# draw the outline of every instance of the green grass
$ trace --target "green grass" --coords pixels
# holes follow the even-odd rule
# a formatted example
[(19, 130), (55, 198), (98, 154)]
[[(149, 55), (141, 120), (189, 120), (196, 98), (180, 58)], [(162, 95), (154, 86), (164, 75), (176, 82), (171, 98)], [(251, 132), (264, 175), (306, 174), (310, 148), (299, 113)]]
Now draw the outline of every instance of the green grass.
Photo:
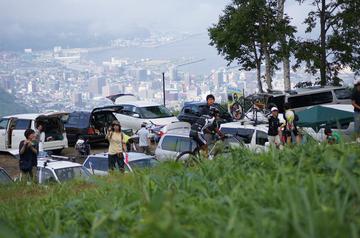
[(76, 182), (46, 187), (19, 185), (0, 187), (0, 236), (43, 237), (268, 237), (360, 237), (360, 146), (342, 144), (333, 146), (323, 145), (312, 145), (297, 147), (280, 152), (274, 151), (260, 155), (255, 155), (248, 151), (240, 150), (233, 153), (230, 158), (206, 162), (195, 168), (187, 169), (176, 163), (165, 163), (150, 171), (142, 171), (136, 174), (116, 175), (95, 179), (90, 183)]

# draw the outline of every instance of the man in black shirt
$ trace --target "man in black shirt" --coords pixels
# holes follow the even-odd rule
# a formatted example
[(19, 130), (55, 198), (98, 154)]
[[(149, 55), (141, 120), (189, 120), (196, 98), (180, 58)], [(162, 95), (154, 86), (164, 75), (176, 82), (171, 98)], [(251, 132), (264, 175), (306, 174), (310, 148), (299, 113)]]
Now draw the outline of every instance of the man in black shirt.
[(204, 151), (206, 156), (208, 156), (208, 146), (207, 141), (205, 137), (205, 133), (207, 133), (213, 131), (217, 133), (222, 139), (223, 135), (219, 129), (219, 125), (218, 125), (217, 121), (219, 118), (219, 111), (216, 107), (211, 107), (210, 110), (210, 115), (202, 115), (191, 127), (190, 133), (189, 136), (195, 140), (200, 148), (200, 150)]
[(268, 120), (269, 124), (268, 135), (268, 139), (271, 146), (273, 146), (280, 147), (281, 143), (279, 132), (280, 125), (280, 121), (278, 117), (278, 108), (274, 107), (272, 107), (271, 110), (271, 115)]
[(360, 80), (359, 80), (355, 83), (354, 87), (354, 91), (351, 98), (353, 107), (354, 107), (354, 131), (359, 141), (360, 139)]
[(19, 152), (20, 156), (19, 165), (21, 172), (21, 176), (25, 176), (28, 180), (33, 179), (34, 175), (33, 174), (33, 167), (37, 168), (37, 163), (38, 145), (36, 139), (36, 135), (35, 131), (31, 129), (27, 129), (24, 134), (26, 140), (21, 141), (19, 147)]
[(215, 99), (214, 95), (210, 94), (206, 96), (206, 99), (207, 105), (203, 107), (202, 111), (201, 109), (201, 114), (204, 115), (210, 115), (210, 107), (213, 107), (215, 103)]

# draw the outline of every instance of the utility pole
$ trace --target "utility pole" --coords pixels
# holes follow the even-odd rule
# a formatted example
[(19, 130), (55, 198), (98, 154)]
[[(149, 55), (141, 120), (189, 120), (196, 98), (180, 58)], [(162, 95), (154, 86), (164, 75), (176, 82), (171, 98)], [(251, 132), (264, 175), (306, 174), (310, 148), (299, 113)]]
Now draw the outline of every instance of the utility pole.
[(164, 108), (166, 106), (165, 91), (165, 74), (163, 71), (162, 75), (163, 87), (163, 102)]

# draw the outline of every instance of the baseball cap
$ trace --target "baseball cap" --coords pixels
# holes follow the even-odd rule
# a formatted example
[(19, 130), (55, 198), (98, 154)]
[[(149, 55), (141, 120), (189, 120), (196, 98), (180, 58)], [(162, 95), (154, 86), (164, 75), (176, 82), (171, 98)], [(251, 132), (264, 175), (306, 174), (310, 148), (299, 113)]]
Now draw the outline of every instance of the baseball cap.
[(271, 112), (275, 111), (279, 111), (277, 107), (272, 107), (271, 110)]

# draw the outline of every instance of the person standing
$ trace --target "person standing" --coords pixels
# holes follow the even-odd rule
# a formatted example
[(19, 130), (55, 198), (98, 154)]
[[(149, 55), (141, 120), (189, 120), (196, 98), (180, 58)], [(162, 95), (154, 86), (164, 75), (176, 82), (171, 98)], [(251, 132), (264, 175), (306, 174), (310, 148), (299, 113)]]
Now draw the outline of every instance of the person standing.
[(278, 111), (279, 111), (277, 107), (272, 107), (271, 110), (271, 115), (268, 120), (269, 124), (268, 133), (268, 138), (270, 145), (271, 146), (275, 146), (276, 148), (280, 148), (281, 144), (280, 135), (280, 129), (279, 129), (281, 125), (278, 116)]
[(150, 150), (149, 147), (150, 143), (149, 136), (149, 132), (146, 127), (146, 125), (144, 122), (141, 126), (141, 128), (137, 133), (137, 134), (139, 137), (139, 152), (147, 154), (150, 154)]
[(24, 135), (26, 139), (20, 142), (19, 147), (19, 153), (20, 157), (19, 164), (20, 172), (21, 170), (20, 181), (25, 176), (28, 181), (29, 182), (35, 178), (33, 169), (37, 167), (37, 163), (38, 145), (36, 141), (36, 135), (35, 131), (31, 129), (27, 129), (24, 134)]
[(298, 132), (297, 126), (296, 124), (299, 119), (295, 112), (291, 108), (289, 103), (285, 103), (284, 106), (285, 113), (284, 114), (285, 123), (281, 126), (284, 127), (284, 131), (286, 139), (286, 142), (289, 146), (291, 143), (295, 143), (300, 144), (301, 143), (301, 139)]
[(119, 122), (115, 120), (116, 121), (113, 121), (111, 126), (108, 130), (108, 132), (106, 136), (106, 138), (109, 142), (108, 157), (109, 170), (113, 171), (116, 165), (117, 164), (118, 164), (120, 172), (124, 172), (125, 170), (125, 164), (124, 159), (123, 152), (126, 151), (126, 143), (124, 139), (123, 133), (121, 131), (121, 126)]
[(360, 80), (359, 80), (355, 83), (354, 87), (354, 91), (352, 94), (351, 98), (353, 107), (354, 107), (354, 131), (358, 142), (360, 142)]
[(45, 137), (44, 127), (43, 124), (39, 123), (38, 123), (36, 128), (35, 131), (36, 136), (36, 140), (38, 144), (39, 152), (42, 152), (44, 147)]

